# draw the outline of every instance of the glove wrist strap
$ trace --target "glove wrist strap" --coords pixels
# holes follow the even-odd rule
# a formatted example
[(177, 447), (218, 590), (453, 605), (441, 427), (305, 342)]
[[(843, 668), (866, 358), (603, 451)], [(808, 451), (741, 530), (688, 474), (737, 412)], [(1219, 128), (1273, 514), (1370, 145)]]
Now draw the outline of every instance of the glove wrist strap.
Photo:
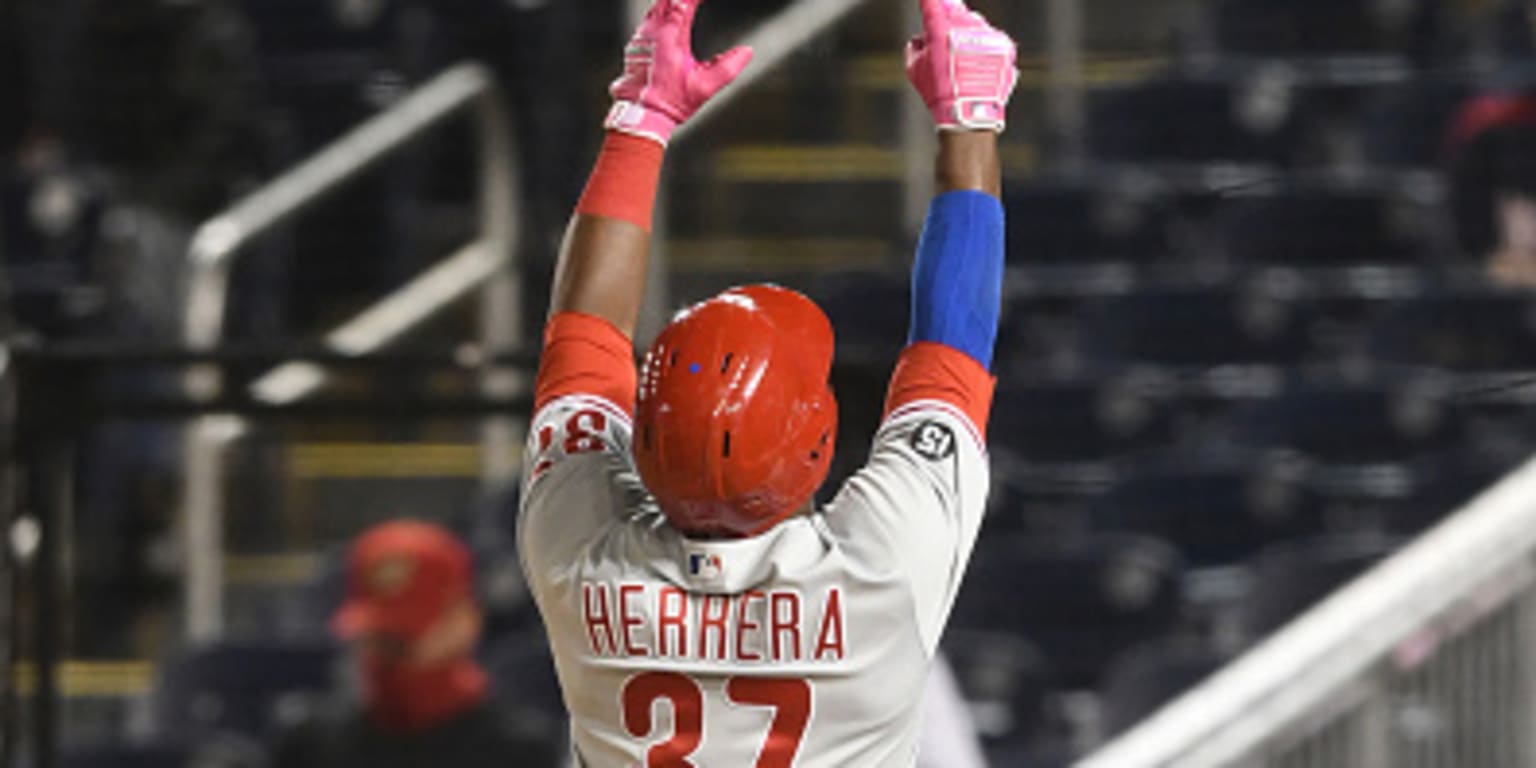
[(677, 122), (664, 114), (632, 101), (621, 100), (614, 103), (604, 122), (605, 128), (650, 140), (666, 147), (677, 126)]

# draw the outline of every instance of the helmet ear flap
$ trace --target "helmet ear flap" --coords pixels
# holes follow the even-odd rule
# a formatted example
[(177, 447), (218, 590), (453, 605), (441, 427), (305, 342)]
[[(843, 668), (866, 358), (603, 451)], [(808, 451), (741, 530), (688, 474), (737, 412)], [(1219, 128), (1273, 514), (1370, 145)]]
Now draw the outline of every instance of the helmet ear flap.
[(835, 448), (839, 423), (838, 416), (838, 405), (833, 390), (828, 386), (823, 389), (820, 399), (819, 407), (827, 415), (822, 433), (813, 452), (813, 459), (821, 460), (824, 456), (828, 462)]
[(813, 417), (806, 429), (809, 438), (804, 445), (807, 449), (805, 456), (807, 485), (803, 493), (808, 501), (826, 480), (835, 451), (838, 423), (838, 406), (833, 392), (829, 386), (824, 386), (813, 399)]

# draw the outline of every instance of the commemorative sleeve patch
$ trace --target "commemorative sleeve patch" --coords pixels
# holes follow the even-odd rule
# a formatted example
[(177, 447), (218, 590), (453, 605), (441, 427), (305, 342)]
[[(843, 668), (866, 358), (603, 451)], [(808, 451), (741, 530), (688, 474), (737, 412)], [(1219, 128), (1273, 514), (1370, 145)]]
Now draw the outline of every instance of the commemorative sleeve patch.
[(939, 461), (952, 457), (956, 451), (956, 438), (952, 428), (937, 421), (928, 420), (921, 423), (913, 431), (910, 438), (910, 446), (917, 454), (932, 461)]

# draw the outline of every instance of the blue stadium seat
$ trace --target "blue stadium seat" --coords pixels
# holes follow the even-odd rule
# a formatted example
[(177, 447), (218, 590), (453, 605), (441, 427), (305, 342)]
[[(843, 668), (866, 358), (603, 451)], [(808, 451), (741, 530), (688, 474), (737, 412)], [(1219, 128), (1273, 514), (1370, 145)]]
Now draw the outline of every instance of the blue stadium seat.
[(1222, 163), (1286, 164), (1294, 142), (1287, 94), (1277, 92), (1269, 109), (1249, 110), (1238, 87), (1225, 82), (1186, 80), (1171, 75), (1092, 93), (1089, 104), (1088, 149), (1093, 159), (1115, 163), (1194, 164)]
[(193, 648), (164, 666), (156, 694), (158, 719), (165, 731), (188, 737), (219, 733), (235, 733), (259, 739), (305, 714), (306, 705), (318, 702), (331, 687), (338, 658), (334, 646), (327, 643), (240, 643), (232, 642)]
[(1446, 160), (1447, 138), (1454, 120), (1461, 106), (1471, 93), (1468, 83), (1458, 79), (1423, 77), (1401, 85), (1380, 87), (1362, 111), (1360, 122), (1360, 145), (1367, 161), (1378, 168), (1440, 168)]
[(1325, 537), (1286, 543), (1268, 549), (1249, 562), (1254, 584), (1240, 606), (1240, 624), (1245, 637), (1252, 641), (1257, 641), (1282, 626), (1395, 551), (1403, 542), (1394, 538), (1369, 535)]
[(1465, 432), (1460, 413), (1435, 392), (1378, 383), (1328, 385), (1315, 383), (1299, 385), (1273, 399), (1260, 401), (1235, 413), (1231, 422), (1232, 437), (1239, 446), (1296, 452), (1312, 459), (1335, 464), (1367, 464), (1406, 461), (1453, 447)]
[(910, 284), (906, 274), (876, 273), (841, 274), (822, 278), (806, 292), (826, 311), (835, 331), (840, 354), (846, 351), (856, 356), (883, 355), (894, 361), (895, 356), (906, 344), (910, 313)]
[(824, 487), (829, 494), (865, 463), (871, 439), (883, 415), (884, 395), (890, 374), (900, 350), (906, 345), (910, 313), (910, 285), (906, 274), (882, 272), (837, 274), (820, 279), (806, 291), (824, 309), (832, 323), (837, 339), (837, 363), (832, 372), (831, 385), (839, 400), (839, 424), (833, 464)]
[(1426, 209), (1396, 198), (1388, 191), (1331, 187), (1290, 188), (1261, 191), (1234, 198), (1212, 221), (1212, 234), (1229, 259), (1238, 264), (1263, 266), (1338, 267), (1361, 265), (1421, 265), (1427, 257)]
[(1128, 651), (1114, 661), (1100, 690), (1104, 733), (1108, 736), (1114, 736), (1127, 730), (1222, 667), (1228, 658), (1207, 644), (1189, 638), (1170, 638), (1146, 643)]
[(251, 740), (224, 738), (206, 738), (191, 746), (174, 743), (156, 742), (141, 744), (102, 744), (66, 746), (59, 758), (60, 768), (273, 768), (261, 744)]
[(1478, 495), (1491, 487), (1529, 458), (1528, 450), (1504, 456), (1490, 455), (1483, 452), (1462, 452), (1417, 463), (1415, 467), (1413, 487), (1404, 498), (1382, 506), (1379, 529), (1389, 534), (1410, 536), (1418, 535), (1468, 504)]
[(1279, 297), (1245, 294), (1222, 288), (1148, 290), (1089, 309), (1081, 324), (1083, 351), (1088, 360), (1100, 363), (1211, 367), (1220, 365), (1299, 364), (1312, 350), (1310, 329), (1303, 305)]
[[(361, 56), (383, 56), (390, 46), (392, 26), (400, 11), (395, 3), (355, 3), (356, 7), (378, 6), (378, 15), (356, 14), (349, 16), (339, 13), (335, 4), (309, 2), (305, 0), (243, 0), (240, 4), (257, 35), (261, 52), (268, 58), (315, 57), (310, 67), (293, 67), (291, 72), (298, 75), (307, 68), (310, 76), (335, 75), (337, 62), (335, 55), (343, 52)], [(329, 53), (332, 67), (319, 66), (324, 62), (319, 57)]]
[(1110, 490), (1092, 504), (1091, 527), (1096, 530), (1132, 533), (1157, 537), (1175, 545), (1194, 567), (1234, 564), (1275, 542), (1319, 534), (1324, 528), (1325, 509), (1320, 499), (1283, 464), (1237, 458), (1210, 462), (1172, 460), (1136, 470), (1119, 480)]
[[(954, 678), (972, 713), (976, 730), (989, 754), (1002, 750), (1016, 749), (1034, 756), (1051, 745), (1066, 742), (1070, 737), (1069, 726), (1052, 705), (1052, 693), (1056, 688), (1050, 665), (1039, 649), (1022, 637), (1010, 633), (960, 630), (947, 632), (942, 643), (942, 651), (954, 674)], [(995, 764), (1020, 764), (1016, 761)]]
[[(1386, 5), (1368, 0), (1220, 0), (1211, 11), (1216, 45), (1225, 53), (1262, 56), (1281, 56), (1380, 53), (1410, 48), (1414, 41), (1412, 28), (1420, 3)], [(1384, 12), (1398, 5), (1408, 10), (1398, 17)]]
[(1136, 641), (1170, 629), (1178, 621), (1183, 561), (1170, 545), (1155, 539), (1125, 535), (1105, 535), (1062, 540), (1024, 537), (993, 537), (979, 541), (950, 622), (953, 629), (1017, 633), (1034, 643), (1046, 657), (1058, 685), (1068, 688), (1093, 688), (1107, 661)]
[(542, 628), (535, 627), (520, 634), (506, 637), (498, 641), (483, 653), (486, 669), (491, 678), (495, 698), (506, 714), (519, 722), (519, 730), (553, 745), (564, 745), (567, 716), (552, 656)]
[(1174, 413), (1170, 403), (1161, 394), (1118, 382), (1081, 378), (1004, 381), (997, 392), (988, 435), (994, 449), (1029, 463), (1056, 463), (1106, 461), (1128, 458), (1172, 443), (1176, 434)]
[(1124, 186), (1063, 179), (1032, 180), (1006, 184), (1004, 195), (1008, 217), (1008, 258), (1011, 265), (1072, 264), (1103, 261), (1143, 262), (1167, 257), (1171, 249), (1171, 234), (1168, 228), (1169, 201), (1154, 196), (1126, 194)]
[(1370, 333), (1369, 351), (1375, 359), (1389, 364), (1438, 368), (1456, 371), (1536, 371), (1536, 298), (1525, 292), (1478, 292), (1432, 295), (1400, 305), (1379, 320)]
[(188, 765), (192, 752), (187, 747), (164, 744), (123, 745), (103, 745), (81, 746), (66, 748), (59, 761), (62, 768), (181, 768)]

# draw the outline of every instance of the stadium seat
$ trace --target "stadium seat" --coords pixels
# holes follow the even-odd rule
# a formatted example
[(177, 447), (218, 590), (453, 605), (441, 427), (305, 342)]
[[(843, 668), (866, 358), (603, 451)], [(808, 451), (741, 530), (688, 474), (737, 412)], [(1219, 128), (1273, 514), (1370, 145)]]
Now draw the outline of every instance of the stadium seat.
[(1029, 463), (1057, 463), (1107, 461), (1126, 458), (1172, 443), (1175, 435), (1173, 411), (1165, 396), (1157, 392), (1144, 390), (1133, 383), (1073, 378), (1012, 381), (1002, 383), (996, 395), (989, 433), (993, 449)]
[(1211, 11), (1216, 45), (1224, 53), (1258, 56), (1285, 56), (1376, 53), (1388, 52), (1409, 47), (1411, 36), (1408, 32), (1420, 4), (1411, 2), (1386, 5), (1368, 0), (1220, 0)]
[(1175, 459), (1139, 469), (1125, 476), (1092, 505), (1091, 526), (1094, 530), (1123, 532), (1159, 537), (1176, 546), (1194, 568), (1237, 563), (1275, 542), (1315, 535), (1323, 531), (1325, 510), (1319, 498), (1283, 464), (1233, 458), (1213, 463)]
[(1084, 356), (1097, 363), (1211, 367), (1235, 364), (1296, 364), (1311, 351), (1309, 327), (1299, 304), (1275, 296), (1247, 295), (1220, 287), (1145, 291), (1088, 310), (1081, 327)]
[(1103, 728), (1106, 736), (1111, 737), (1127, 730), (1225, 665), (1227, 657), (1204, 643), (1185, 638), (1171, 638), (1146, 643), (1128, 651), (1114, 661), (1100, 690)]
[(307, 714), (307, 709), (330, 689), (338, 659), (334, 647), (325, 643), (230, 643), (196, 647), (165, 665), (156, 694), (158, 718), (164, 732), (190, 737), (219, 733), (233, 733), (259, 739)]
[(1515, 469), (1530, 456), (1528, 451), (1502, 457), (1480, 452), (1461, 452), (1418, 463), (1415, 467), (1413, 488), (1404, 498), (1383, 506), (1379, 529), (1389, 534), (1410, 536), (1418, 535), (1460, 509)]
[(495, 698), (508, 717), (515, 718), (519, 731), (558, 747), (564, 745), (567, 716), (552, 656), (542, 628), (535, 627), (522, 633), (502, 638), (484, 651), (485, 667), (491, 679)]
[(1169, 253), (1171, 245), (1167, 222), (1167, 202), (1152, 195), (1127, 194), (1125, 186), (1064, 179), (1031, 180), (1006, 184), (1003, 198), (1008, 208), (1008, 257), (1010, 264), (1076, 264), (1106, 261), (1140, 262), (1161, 258)]
[(806, 291), (825, 311), (836, 332), (839, 351), (845, 357), (885, 356), (892, 360), (905, 344), (910, 315), (910, 283), (906, 274), (879, 273), (833, 274), (820, 280)]
[(974, 725), (991, 765), (1023, 765), (1032, 766), (1065, 765), (1072, 753), (1073, 728), (1054, 694), (1057, 689), (1048, 660), (1028, 640), (1011, 633), (975, 631), (947, 631), (941, 647), (971, 712)]
[(1425, 77), (1401, 85), (1382, 87), (1363, 109), (1360, 121), (1360, 143), (1365, 159), (1374, 166), (1385, 168), (1440, 168), (1446, 159), (1447, 138), (1459, 109), (1471, 92), (1467, 83), (1457, 79)]
[(1456, 371), (1536, 371), (1536, 299), (1527, 293), (1505, 292), (1474, 292), (1431, 296), (1405, 303), (1391, 311), (1376, 323), (1370, 334), (1369, 351), (1374, 359), (1388, 364), (1438, 368)]
[(214, 738), (201, 740), (195, 747), (164, 743), (82, 745), (66, 746), (59, 758), (60, 768), (270, 768), (267, 757), (260, 745), (252, 741)]
[[(263, 55), (272, 58), (318, 56), (345, 52), (360, 56), (381, 56), (390, 49), (392, 25), (400, 10), (387, 3), (377, 4), (378, 13), (372, 19), (366, 14), (341, 14), (333, 6), (297, 0), (243, 0), (240, 4), (255, 30)], [(294, 66), (287, 70), (291, 74), (336, 75), (333, 58), (331, 70), (317, 65), (317, 61), (307, 68)], [(360, 8), (374, 4), (358, 4)]]
[(1087, 145), (1092, 158), (1109, 163), (1198, 164), (1220, 163), (1285, 164), (1292, 140), (1289, 92), (1243, 94), (1240, 87), (1226, 82), (1186, 80), (1171, 75), (1096, 92), (1090, 96)]
[(1252, 589), (1241, 604), (1240, 623), (1244, 636), (1251, 641), (1257, 641), (1285, 624), (1395, 551), (1402, 544), (1399, 539), (1368, 535), (1327, 537), (1284, 543), (1269, 549), (1249, 561), (1253, 577)]
[(910, 284), (906, 275), (886, 273), (846, 273), (824, 277), (805, 291), (823, 308), (832, 324), (837, 338), (837, 358), (830, 380), (839, 405), (839, 422), (832, 468), (823, 487), (828, 495), (866, 462), (871, 439), (882, 419), (886, 387), (897, 356), (906, 344), (910, 315)]
[(1039, 650), (1026, 639), (1010, 633), (978, 631), (946, 632), (942, 647), (962, 693), (974, 712), (978, 733), (987, 741), (1038, 738), (1048, 726), (1047, 697), (1054, 686), (1049, 665)]
[(1293, 187), (1253, 193), (1235, 198), (1212, 220), (1212, 235), (1228, 258), (1237, 264), (1258, 266), (1339, 267), (1362, 265), (1418, 265), (1424, 261), (1428, 239), (1422, 228), (1427, 220), (1426, 209), (1395, 199), (1389, 192), (1331, 187), (1297, 188)]
[(184, 747), (159, 744), (142, 745), (101, 745), (67, 748), (61, 756), (60, 763), (63, 768), (178, 768), (187, 764), (191, 751)]
[(1232, 439), (1238, 446), (1295, 452), (1312, 459), (1335, 464), (1368, 464), (1406, 461), (1452, 447), (1464, 432), (1460, 414), (1438, 393), (1411, 387), (1398, 387), (1385, 383), (1343, 384), (1309, 383), (1295, 386), (1278, 397), (1257, 402), (1238, 411), (1231, 420)]
[(1138, 640), (1170, 629), (1179, 618), (1180, 589), (1183, 561), (1170, 545), (1155, 539), (1125, 535), (1105, 535), (1068, 539), (1016, 537), (994, 537), (978, 543), (950, 622), (955, 629), (1018, 633), (1036, 645), (1046, 657), (1058, 685), (1072, 689), (1094, 688), (1107, 661)]

